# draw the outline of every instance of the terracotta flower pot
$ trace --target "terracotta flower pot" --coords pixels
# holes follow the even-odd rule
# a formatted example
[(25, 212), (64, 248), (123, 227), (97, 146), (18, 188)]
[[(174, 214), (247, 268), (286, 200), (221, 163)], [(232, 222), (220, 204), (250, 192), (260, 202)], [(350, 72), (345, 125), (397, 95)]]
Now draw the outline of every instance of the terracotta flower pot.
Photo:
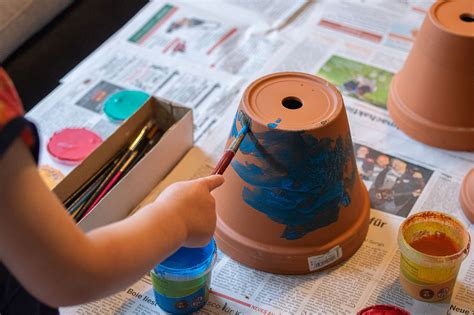
[(474, 42), (474, 7), (472, 0), (438, 1), (430, 9), (418, 34), (413, 47), (401, 71), (395, 75), (391, 83), (388, 101), (388, 109), (394, 121), (402, 131), (415, 139), (424, 143), (442, 148), (456, 150), (474, 150), (474, 103), (473, 82), (474, 64), (473, 60)]
[(464, 178), (460, 193), (460, 202), (463, 210), (470, 222), (474, 224), (474, 168), (472, 168), (466, 175)]
[[(363, 242), (368, 230), (370, 204), (368, 194), (357, 172), (348, 122), (342, 98), (335, 87), (323, 79), (305, 73), (277, 73), (257, 79), (246, 89), (239, 107), (252, 121), (250, 129), (225, 175), (226, 182), (216, 193), (218, 221), (215, 237), (219, 248), (229, 256), (252, 268), (275, 273), (292, 274), (308, 273), (337, 264), (353, 255)], [(242, 127), (236, 118), (227, 145), (232, 141)]]

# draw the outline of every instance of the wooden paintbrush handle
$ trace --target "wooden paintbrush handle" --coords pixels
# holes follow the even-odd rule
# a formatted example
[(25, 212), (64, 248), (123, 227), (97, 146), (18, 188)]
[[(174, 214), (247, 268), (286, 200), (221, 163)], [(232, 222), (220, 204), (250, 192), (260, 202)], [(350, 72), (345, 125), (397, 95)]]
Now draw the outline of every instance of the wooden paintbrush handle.
[(212, 175), (213, 175), (217, 174), (222, 175), (232, 160), (235, 154), (233, 151), (228, 151), (230, 150), (226, 151), (218, 163), (212, 173)]

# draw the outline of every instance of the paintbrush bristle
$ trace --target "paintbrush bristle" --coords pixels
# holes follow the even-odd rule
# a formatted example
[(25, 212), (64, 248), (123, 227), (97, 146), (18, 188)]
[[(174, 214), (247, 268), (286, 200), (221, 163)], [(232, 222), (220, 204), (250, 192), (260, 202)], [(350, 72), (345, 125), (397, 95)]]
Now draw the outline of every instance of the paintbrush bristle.
[(238, 114), (238, 119), (242, 126), (247, 126), (249, 129), (251, 126), (251, 120), (243, 111), (239, 111)]
[(227, 150), (230, 151), (231, 151), (235, 154), (239, 148), (245, 136), (249, 129), (248, 130), (249, 126), (248, 125), (244, 125), (240, 131), (230, 145)]

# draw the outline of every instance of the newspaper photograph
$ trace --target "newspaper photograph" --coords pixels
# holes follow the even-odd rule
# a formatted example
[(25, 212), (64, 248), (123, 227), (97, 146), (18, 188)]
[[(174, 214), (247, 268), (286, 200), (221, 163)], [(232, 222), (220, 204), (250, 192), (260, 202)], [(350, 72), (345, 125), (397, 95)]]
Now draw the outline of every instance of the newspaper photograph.
[(147, 10), (140, 13), (128, 27), (123, 29), (118, 36), (129, 43), (162, 55), (194, 61), (201, 64), (211, 65), (224, 56), (228, 51), (234, 47), (248, 27), (248, 25), (230, 16), (224, 17), (205, 10), (192, 6), (190, 2), (178, 2), (174, 4), (163, 1), (153, 1)]
[(371, 208), (404, 217), (407, 217), (416, 201), (422, 192), (433, 172), (430, 170), (383, 153), (364, 145), (354, 144), (354, 149), (359, 173), (369, 193), (371, 204)]
[(333, 84), (343, 93), (363, 101), (379, 107), (385, 108), (387, 99), (390, 82), (393, 77), (393, 73), (371, 66), (367, 65), (351, 60), (337, 56), (332, 56), (320, 70), (317, 74)]

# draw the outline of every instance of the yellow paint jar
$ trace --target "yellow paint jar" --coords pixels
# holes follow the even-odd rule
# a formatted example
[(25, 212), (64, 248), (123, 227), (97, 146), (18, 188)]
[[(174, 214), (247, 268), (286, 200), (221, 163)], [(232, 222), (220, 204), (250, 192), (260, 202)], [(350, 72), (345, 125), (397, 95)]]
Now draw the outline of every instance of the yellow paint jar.
[(427, 302), (433, 302), (445, 299), (451, 295), (461, 263), (469, 255), (470, 245), (470, 236), (463, 224), (453, 217), (443, 213), (432, 211), (426, 211), (412, 215), (405, 220), (400, 227), (398, 235), (399, 248), (401, 253), (400, 262), (400, 283), (404, 290), (413, 298)]

